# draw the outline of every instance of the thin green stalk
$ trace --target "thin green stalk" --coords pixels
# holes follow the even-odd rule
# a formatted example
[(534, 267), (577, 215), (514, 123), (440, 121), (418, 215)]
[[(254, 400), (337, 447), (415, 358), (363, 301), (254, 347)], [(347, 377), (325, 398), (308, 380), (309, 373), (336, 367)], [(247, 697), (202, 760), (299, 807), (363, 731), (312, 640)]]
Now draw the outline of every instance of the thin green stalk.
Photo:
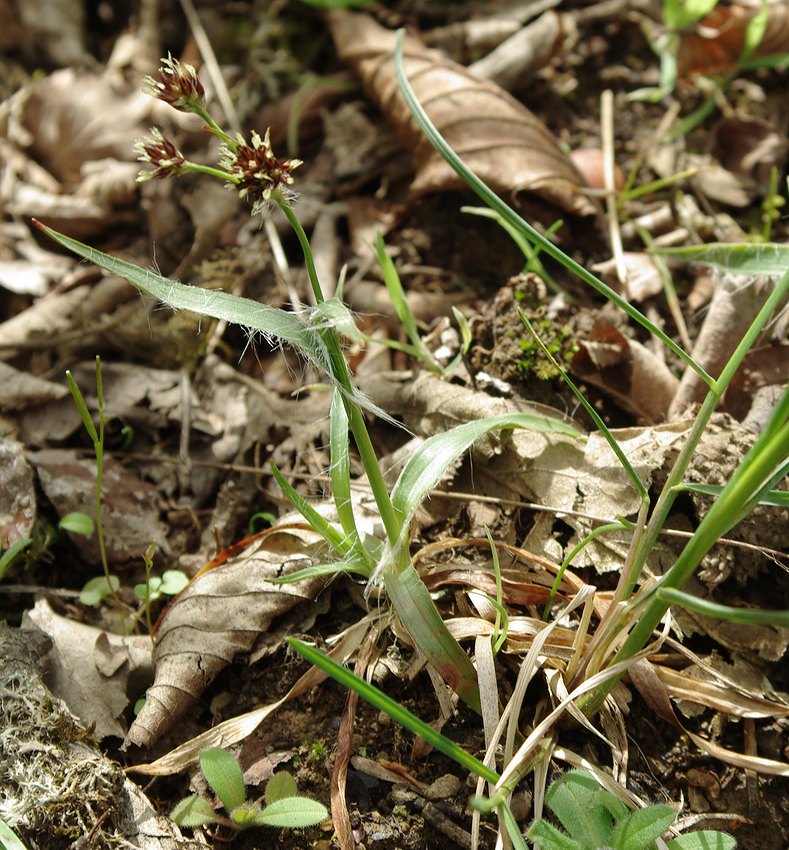
[(436, 749), (451, 758), (464, 768), (494, 784), (499, 780), (499, 775), (465, 750), (419, 718), (393, 699), (365, 680), (308, 644), (289, 636), (285, 642), (312, 664), (318, 667), (338, 682), (356, 693), (372, 705), (381, 710), (410, 731), (419, 736)]
[(436, 128), (417, 99), (405, 75), (402, 63), (404, 30), (400, 29), (397, 34), (395, 53), (395, 71), (398, 85), (416, 122), (432, 146), (450, 165), (467, 185), (491, 208), (523, 235), (574, 274), (620, 308), (635, 321), (644, 327), (693, 369), (707, 386), (714, 387), (714, 381), (700, 365), (662, 330), (606, 284), (571, 258), (541, 234), (495, 194), (482, 180), (463, 163)]
[[(662, 589), (681, 590), (711, 547), (727, 533), (740, 515), (743, 507), (771, 476), (776, 467), (784, 463), (789, 453), (789, 421), (786, 421), (789, 408), (789, 390), (787, 390), (773, 417), (782, 420), (779, 426), (765, 431), (748, 453), (685, 547), (676, 562), (658, 582), (630, 603), (623, 615), (629, 619), (638, 617), (628, 637), (612, 660), (613, 664), (633, 656), (643, 648), (669, 607), (668, 601), (659, 597), (657, 590)], [(605, 683), (578, 701), (578, 706), (587, 714), (595, 713), (620, 676)]]
[[(392, 505), (388, 490), (360, 408), (352, 399), (355, 393), (346, 361), (336, 333), (331, 327), (319, 331), (330, 357), (333, 375), (339, 385), (352, 433), (389, 541), (393, 547), (397, 545), (401, 535), (401, 525)], [(315, 300), (319, 304), (325, 301), (315, 265), (311, 247), (305, 231), (287, 200), (278, 191), (272, 194), (272, 198), (284, 213), (295, 232), (301, 247)]]
[[(678, 456), (659, 497), (635, 557), (636, 563), (643, 565), (667, 519), (681, 483), (708, 423), (720, 400), (743, 361), (775, 311), (781, 304), (789, 291), (789, 270), (779, 281), (745, 334), (702, 404), (697, 414), (683, 447)], [(639, 576), (634, 574), (628, 590), (632, 591)]]

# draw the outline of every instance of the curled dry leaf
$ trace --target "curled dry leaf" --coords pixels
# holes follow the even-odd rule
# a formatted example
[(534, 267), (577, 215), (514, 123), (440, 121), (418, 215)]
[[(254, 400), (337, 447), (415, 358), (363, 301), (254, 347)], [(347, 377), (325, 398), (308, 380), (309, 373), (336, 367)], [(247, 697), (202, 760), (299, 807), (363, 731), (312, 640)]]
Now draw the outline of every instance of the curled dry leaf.
[[(412, 37), (406, 37), (404, 47), (404, 71), (418, 99), (437, 128), (463, 161), (495, 191), (517, 202), (521, 193), (532, 193), (567, 212), (589, 215), (593, 210), (591, 203), (578, 191), (583, 182), (575, 168), (559, 147), (556, 139), (534, 114), (501, 88), (478, 77)], [(418, 173), (411, 187), (414, 195), (462, 188), (462, 181), (432, 147), (419, 129), (397, 87), (394, 63), (395, 33), (380, 26), (369, 16), (336, 10), (328, 16), (331, 31), (341, 57), (349, 63), (368, 89), (369, 94), (396, 129), (402, 142), (414, 155)]]
[[(746, 30), (750, 22), (759, 12), (762, 5), (761, 0), (741, 0), (728, 6), (720, 4), (689, 31), (682, 34), (677, 59), (679, 74), (714, 74), (734, 68), (743, 54)], [(789, 51), (789, 6), (784, 2), (768, 2), (767, 7), (768, 18), (764, 36), (752, 55), (759, 57)]]
[(319, 551), (325, 552), (325, 543), (314, 532), (294, 527), (286, 529), (276, 527), (262, 534), (241, 542), (214, 559), (171, 604), (159, 623), (155, 653), (155, 682), (147, 691), (146, 701), (129, 732), (125, 743), (148, 747), (172, 725), (195, 701), (216, 675), (240, 653), (250, 650), (260, 634), (267, 631), (274, 620), (304, 601), (312, 600), (328, 580), (323, 576), (292, 584), (273, 584), (272, 580), (308, 566)]
[(574, 374), (603, 389), (627, 409), (633, 412), (648, 423), (657, 423), (665, 420), (669, 406), (676, 393), (679, 382), (663, 361), (638, 342), (627, 338), (606, 321), (598, 321), (592, 333), (585, 340), (579, 340), (579, 350), (572, 360), (571, 367)]
[[(710, 374), (717, 377), (767, 297), (766, 288), (772, 285), (764, 280), (749, 280), (743, 276), (730, 276), (725, 278), (715, 291), (693, 351), (693, 358)], [(691, 407), (702, 400), (706, 392), (706, 386), (695, 372), (688, 367), (682, 377), (668, 411), (668, 419), (679, 419)]]

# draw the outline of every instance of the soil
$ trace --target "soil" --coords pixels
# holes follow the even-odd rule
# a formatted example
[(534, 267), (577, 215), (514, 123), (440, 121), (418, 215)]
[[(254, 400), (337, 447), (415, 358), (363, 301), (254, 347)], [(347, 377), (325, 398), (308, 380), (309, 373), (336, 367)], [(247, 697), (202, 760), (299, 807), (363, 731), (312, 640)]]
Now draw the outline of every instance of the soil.
[[(134, 159), (114, 149), (114, 136), (139, 123), (136, 101), (120, 96), (125, 84), (153, 71), (142, 33), (146, 3), (100, 4), (84, 20), (65, 23), (60, 50), (17, 9), (9, 12), (0, 86), (3, 98), (31, 91), (31, 146), (9, 110), (0, 116), (5, 145), (25, 155), (24, 166), (4, 152), (9, 185), (0, 251), (18, 275), (40, 273), (45, 289), (0, 288), (0, 366), (13, 367), (25, 388), (1, 403), (3, 438), (0, 543), (33, 538), (25, 556), (0, 576), (0, 616), (15, 628), (44, 597), (63, 618), (109, 632), (146, 632), (142, 606), (131, 588), (146, 580), (141, 553), (154, 538), (153, 574), (178, 567), (190, 575), (251, 533), (258, 511), (280, 516), (289, 510), (269, 471), (272, 459), (305, 497), (324, 498), (328, 489), (328, 402), (318, 377), (264, 338), (205, 319), (148, 308), (127, 285), (80, 264), (52, 272), (65, 257), (31, 227), (32, 215), (110, 253), (211, 288), (226, 288), (277, 306), (310, 298), (298, 242), (279, 221), (290, 281), (246, 205), (201, 192), (197, 176), (135, 184), (109, 169)], [(458, 334), (447, 319), (455, 305), (466, 315), (473, 340), (450, 384), (552, 412), (591, 432), (595, 425), (523, 327), (523, 312), (609, 428), (660, 426), (647, 397), (661, 393), (656, 378), (637, 388), (630, 343), (656, 350), (650, 336), (555, 262), (542, 256), (551, 284), (543, 282), (502, 227), (460, 210), (481, 203), (473, 194), (442, 185), (415, 197), (408, 189), (421, 167), (401, 141), (409, 132), (387, 125), (369, 90), (354, 83), (319, 11), (295, 0), (213, 0), (195, 3), (245, 128), (272, 125), (271, 140), (278, 157), (298, 130), (297, 209), (330, 280), (348, 263), (348, 299), (366, 331), (406, 342), (366, 248), (381, 228), (429, 348), (458, 353)], [(746, 241), (761, 231), (786, 173), (786, 68), (763, 68), (732, 75), (709, 115), (678, 141), (664, 141), (666, 113), (675, 106), (683, 118), (704, 102), (706, 80), (722, 81), (721, 69), (681, 74), (672, 92), (654, 102), (630, 98), (634, 90), (657, 85), (659, 61), (647, 26), (660, 26), (657, 3), (559, 3), (564, 33), (542, 64), (510, 91), (558, 138), (558, 151), (601, 147), (600, 94), (613, 91), (616, 164), (638, 187), (665, 180), (645, 197), (621, 201), (619, 213), (629, 251), (643, 253), (639, 239), (626, 237), (634, 219), (668, 209), (670, 222), (651, 236), (680, 231), (687, 241)], [(354, 848), (447, 850), (473, 846), (470, 778), (449, 757), (414, 746), (414, 735), (362, 700), (357, 707), (345, 793)], [(703, 752), (628, 681), (622, 688), (628, 789), (646, 803), (678, 804), (694, 825), (730, 831), (742, 850), (784, 850), (789, 844), (787, 778), (733, 766)], [(125, 768), (153, 760), (212, 726), (282, 698), (310, 668), (282, 644), (285, 634), (303, 634), (323, 646), (369, 611), (360, 583), (340, 578), (295, 612), (279, 612), (259, 628), (224, 622), (222, 605), (206, 632), (237, 625), (251, 635), (177, 723), (150, 748), (121, 748), (119, 736), (79, 722), (77, 742)], [(302, 793), (331, 806), (332, 771), (347, 691), (326, 681), (280, 707), (234, 749), (244, 769), (287, 769)], [(761, 508), (706, 557), (692, 590), (725, 605), (788, 608), (787, 508)], [(51, 388), (73, 369), (95, 416), (92, 359), (101, 354), (108, 410), (105, 509), (111, 515), (113, 571), (121, 574), (120, 604), (83, 605), (77, 593), (101, 571), (96, 540), (55, 528), (67, 512), (90, 509), (95, 461), (69, 395)], [(717, 666), (755, 696), (787, 706), (786, 629), (739, 629), (679, 613), (674, 635), (687, 650)], [(754, 434), (742, 425), (759, 390), (786, 386), (786, 320), (762, 337), (733, 394), (727, 397), (691, 470), (697, 481), (725, 483)], [(491, 533), (512, 547), (537, 534), (543, 520), (525, 495), (513, 506), (506, 491), (500, 504), (433, 498), (416, 518), (415, 545)], [(729, 750), (787, 764), (787, 710), (754, 720), (674, 700), (684, 728)], [(562, 218), (555, 240), (583, 267), (612, 257), (600, 192), (587, 195), (594, 212), (584, 217), (510, 186), (510, 199), (543, 231)], [(424, 670), (404, 674), (414, 657), (400, 630), (387, 627), (376, 643), (378, 687), (428, 723), (440, 717), (435, 686)], [(436, 43), (447, 26), (504, 12), (510, 4), (397, 0), (369, 4), (368, 13), (389, 30), (401, 26)], [(78, 825), (67, 836), (48, 834), (49, 821), (17, 819), (15, 828), (30, 850), (122, 846), (117, 824), (89, 806), (95, 832)], [(305, 830), (206, 831), (206, 847), (338, 848), (329, 821)], [(163, 0), (153, 23), (159, 51), (202, 66), (196, 35), (174, 0)], [(80, 104), (42, 86), (66, 70), (106, 81), (94, 89), (80, 77), (87, 110), (118, 111), (96, 129), (108, 137), (79, 143)], [(383, 353), (353, 338), (346, 355), (362, 381), (383, 373), (414, 374), (424, 367), (404, 350)], [(695, 266), (671, 263), (681, 313), (695, 344), (710, 302)], [(204, 783), (194, 771), (146, 782), (131, 771), (160, 816)], [(461, 703), (442, 732), (480, 759), (486, 747), (479, 717)], [(737, 116), (763, 132), (752, 172), (732, 163), (735, 141), (720, 124)], [(612, 749), (579, 726), (561, 732), (561, 746), (608, 770)], [(208, 161), (207, 134), (162, 113), (144, 121), (168, 126), (197, 162)], [(633, 301), (675, 341), (683, 334), (659, 284), (658, 289)], [(677, 532), (693, 531), (708, 510), (707, 497), (687, 494), (678, 499), (668, 525)], [(735, 206), (693, 176), (674, 180), (687, 162), (700, 169), (704, 158), (719, 180), (747, 197)], [(543, 556), (560, 563), (579, 531), (561, 511)], [(479, 616), (467, 586), (437, 593), (446, 615)], [(121, 721), (127, 729), (151, 675), (146, 669), (129, 675)], [(388, 457), (409, 435), (384, 421), (371, 424), (375, 446)], [(582, 581), (609, 592), (618, 576), (586, 562), (574, 570)], [(473, 488), (482, 460), (460, 463), (444, 490)], [(520, 718), (524, 731), (547, 706), (545, 691), (531, 686)], [(514, 686), (519, 657), (505, 653), (497, 662), (502, 701)], [(530, 780), (521, 784), (511, 806), (525, 830), (533, 816)], [(30, 180), (53, 206), (29, 209), (21, 190)], [(478, 847), (496, 847), (497, 823), (483, 816)], [(654, 358), (673, 377), (683, 374), (679, 358), (665, 350)], [(771, 241), (787, 243), (789, 220), (773, 215)], [(681, 544), (672, 537), (656, 548), (656, 559), (676, 558)], [(616, 359), (582, 369), (579, 358), (590, 350)], [(13, 825), (14, 798), (0, 793), (0, 816)], [(649, 472), (655, 497), (670, 453)], [(510, 605), (510, 613), (540, 616), (541, 604)], [(124, 36), (134, 36), (132, 60), (117, 52)], [(104, 78), (111, 55), (122, 65), (118, 77)], [(549, 783), (567, 768), (557, 758), (547, 770)], [(262, 797), (266, 783), (259, 775), (247, 793)], [(50, 468), (49, 448), (71, 453)], [(102, 188), (81, 182), (92, 165)], [(370, 308), (360, 281), (379, 292)], [(664, 649), (668, 664), (685, 664), (674, 650)], [(49, 299), (55, 316), (32, 313)], [(7, 689), (0, 697), (7, 714), (14, 698)], [(167, 847), (196, 847), (179, 837)]]

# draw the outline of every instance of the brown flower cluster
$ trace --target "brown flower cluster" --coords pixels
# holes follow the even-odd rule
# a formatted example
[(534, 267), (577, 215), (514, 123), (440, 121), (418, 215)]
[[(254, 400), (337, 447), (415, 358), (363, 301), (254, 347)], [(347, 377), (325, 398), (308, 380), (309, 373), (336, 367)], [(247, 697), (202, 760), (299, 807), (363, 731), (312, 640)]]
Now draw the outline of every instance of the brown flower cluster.
[(145, 77), (145, 93), (157, 98), (181, 111), (188, 112), (201, 111), (205, 109), (205, 90), (197, 75), (195, 68), (188, 64), (183, 64), (168, 54), (167, 58), (162, 60), (163, 65), (159, 69), (160, 78), (157, 80), (150, 76)]
[(173, 142), (165, 138), (157, 128), (151, 128), (151, 137), (146, 137), (139, 139), (135, 142), (134, 149), (138, 154), (138, 160), (155, 166), (153, 171), (140, 171), (137, 180), (140, 182), (151, 179), (161, 179), (180, 174), (187, 164), (186, 159)]
[(251, 135), (251, 144), (247, 144), (243, 137), (239, 136), (237, 145), (222, 145), (220, 165), (228, 173), (230, 180), (227, 187), (236, 189), (242, 198), (252, 202), (254, 214), (269, 200), (273, 191), (285, 188), (294, 182), (292, 171), (303, 163), (297, 159), (278, 160), (274, 155), (270, 143), (269, 130), (262, 139), (255, 130)]

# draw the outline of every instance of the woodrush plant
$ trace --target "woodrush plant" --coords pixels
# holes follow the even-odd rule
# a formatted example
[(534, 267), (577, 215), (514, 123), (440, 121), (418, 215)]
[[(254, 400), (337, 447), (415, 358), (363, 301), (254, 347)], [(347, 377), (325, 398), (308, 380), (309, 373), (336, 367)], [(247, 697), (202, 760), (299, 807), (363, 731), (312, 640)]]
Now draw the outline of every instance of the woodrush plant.
[[(270, 205), (281, 210), (293, 227), (303, 252), (315, 304), (296, 313), (222, 293), (186, 286), (112, 257), (40, 225), (57, 242), (177, 309), (186, 309), (242, 325), (279, 344), (291, 344), (307, 361), (328, 375), (334, 388), (330, 418), (331, 474), (338, 524), (328, 522), (288, 484), (275, 466), (272, 472), (294, 505), (329, 544), (335, 555), (331, 562), (311, 568), (308, 573), (348, 571), (383, 583), (390, 601), (418, 649), (467, 704), (480, 711), (479, 686), (471, 660), (449, 632), (409, 557), (409, 526), (416, 509), (447, 469), (475, 440), (493, 429), (527, 427), (583, 438), (572, 428), (556, 421), (523, 414), (500, 416), (465, 424), (425, 441), (406, 465), (390, 493), (384, 483), (363, 416), (365, 409), (385, 416), (354, 388), (343, 354), (339, 330), (350, 314), (337, 298), (324, 300), (307, 237), (293, 209), (292, 172), (301, 163), (275, 158), (268, 137), (230, 138), (209, 117), (194, 69), (167, 58), (158, 82), (149, 79), (149, 91), (179, 109), (197, 113), (223, 142), (219, 168), (191, 163), (158, 132), (138, 146), (141, 158), (155, 167), (145, 178), (197, 172), (219, 177), (253, 204), (253, 212)], [(610, 433), (608, 439), (640, 495), (641, 507), (636, 523), (619, 521), (608, 526), (632, 530), (632, 542), (611, 607), (587, 643), (567, 685), (584, 714), (592, 716), (644, 645), (710, 546), (746, 513), (785, 474), (789, 442), (789, 395), (785, 395), (765, 430), (672, 569), (659, 581), (636, 592), (647, 557), (663, 526), (688, 465), (714, 409), (739, 365), (789, 290), (789, 274), (784, 274), (720, 376), (715, 380), (673, 340), (617, 294), (522, 219), (467, 168), (438, 133), (415, 98), (402, 70), (402, 37), (400, 33), (396, 57), (397, 80), (414, 117), (432, 144), (507, 227), (569, 269), (657, 337), (701, 377), (709, 390), (656, 506), (651, 511), (647, 491)], [(452, 744), (452, 757), (495, 786), (485, 806), (499, 813), (515, 847), (526, 847), (506, 801), (517, 784), (551, 749), (553, 730), (564, 710), (552, 712), (527, 739), (501, 776)], [(350, 495), (349, 432), (353, 436), (384, 526), (385, 539), (372, 539), (359, 534)], [(372, 693), (347, 670), (301, 642), (289, 641), (294, 649), (369, 700)], [(404, 709), (389, 699), (385, 710), (408, 728), (415, 728)], [(421, 727), (420, 734), (444, 753), (451, 742)], [(768, 246), (770, 255), (781, 254), (779, 246)]]
[[(342, 333), (352, 334), (350, 313), (337, 297), (325, 299), (308, 238), (294, 210), (293, 173), (302, 163), (295, 159), (280, 160), (273, 153), (268, 130), (262, 137), (253, 130), (249, 142), (239, 135), (231, 138), (208, 114), (204, 90), (194, 69), (170, 57), (163, 59), (158, 79), (146, 78), (146, 92), (180, 111), (197, 114), (220, 141), (219, 165), (209, 166), (189, 161), (171, 140), (155, 129), (135, 146), (141, 161), (153, 167), (140, 172), (140, 181), (197, 173), (217, 177), (252, 205), (253, 215), (270, 206), (281, 211), (291, 225), (302, 250), (314, 305), (291, 312), (219, 291), (208, 291), (174, 281), (96, 250), (38, 223), (39, 227), (60, 244), (131, 283), (175, 309), (184, 309), (239, 324), (270, 342), (294, 347), (308, 363), (327, 375), (333, 387), (330, 421), (331, 480), (338, 523), (326, 521), (285, 479), (274, 465), (271, 470), (287, 497), (334, 551), (332, 561), (288, 578), (292, 581), (313, 573), (351, 572), (383, 584), (390, 602), (417, 647), (450, 686), (473, 710), (480, 711), (479, 685), (470, 658), (449, 631), (411, 561), (409, 549), (411, 521), (419, 505), (441, 479), (447, 468), (479, 438), (493, 430), (521, 427), (583, 439), (577, 430), (557, 420), (528, 414), (508, 414), (471, 422), (427, 439), (408, 461), (390, 492), (384, 480), (364, 418), (364, 410), (392, 420), (354, 388), (342, 348)], [(358, 530), (350, 489), (350, 434), (353, 438), (384, 528), (384, 539), (362, 536)], [(380, 240), (377, 249), (384, 276), (392, 284), (391, 268)], [(404, 296), (400, 307), (408, 308)]]
[(258, 802), (247, 800), (242, 770), (235, 756), (220, 748), (209, 748), (202, 751), (199, 756), (200, 770), (227, 812), (226, 816), (217, 812), (209, 801), (197, 795), (190, 796), (179, 802), (171, 812), (171, 819), (181, 826), (192, 827), (217, 824), (236, 830), (259, 826), (294, 829), (311, 827), (327, 819), (329, 811), (318, 801), (298, 795), (296, 782), (290, 774), (283, 771), (274, 774), (266, 785), (264, 807)]

